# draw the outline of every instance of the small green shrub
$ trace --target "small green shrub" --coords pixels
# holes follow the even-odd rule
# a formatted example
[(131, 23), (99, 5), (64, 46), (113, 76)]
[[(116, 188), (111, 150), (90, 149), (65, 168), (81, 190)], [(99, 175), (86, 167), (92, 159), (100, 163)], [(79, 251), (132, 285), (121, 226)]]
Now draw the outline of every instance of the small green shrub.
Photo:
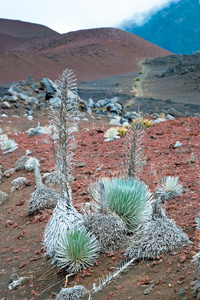
[(137, 73), (142, 74), (143, 74), (143, 71), (140, 71)]
[(140, 77), (138, 77), (134, 80), (139, 81), (140, 81)]
[(127, 103), (126, 108), (129, 108), (130, 106), (130, 104), (128, 104)]
[(99, 244), (96, 238), (91, 233), (84, 231), (80, 230), (76, 228), (71, 231), (67, 231), (62, 237), (56, 250), (55, 258), (58, 262), (58, 266), (63, 267), (67, 267), (69, 272), (75, 273), (88, 266), (93, 265), (97, 257), (100, 250)]
[(137, 96), (134, 94), (132, 94), (133, 99), (135, 97)]
[(116, 82), (115, 86), (119, 86), (121, 84), (118, 82)]

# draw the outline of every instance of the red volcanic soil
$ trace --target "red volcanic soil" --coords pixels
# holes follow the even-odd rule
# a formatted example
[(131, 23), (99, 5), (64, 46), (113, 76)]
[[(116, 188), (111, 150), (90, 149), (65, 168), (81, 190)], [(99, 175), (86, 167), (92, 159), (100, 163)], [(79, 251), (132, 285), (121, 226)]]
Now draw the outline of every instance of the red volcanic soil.
[[(184, 187), (183, 195), (165, 203), (165, 208), (167, 216), (175, 221), (188, 235), (193, 244), (182, 249), (161, 256), (156, 260), (148, 260), (137, 262), (124, 274), (100, 292), (94, 295), (92, 299), (117, 299), (122, 300), (127, 299), (131, 300), (146, 299), (150, 300), (161, 299), (195, 299), (191, 290), (191, 282), (196, 279), (192, 257), (198, 250), (199, 241), (195, 231), (195, 220), (200, 208), (199, 198), (200, 190), (199, 172), (200, 134), (200, 118), (181, 118), (163, 122), (146, 130), (146, 136), (143, 142), (145, 151), (146, 164), (140, 176), (153, 193), (161, 177), (172, 175), (179, 178)], [(41, 242), (44, 229), (52, 213), (52, 210), (41, 211), (28, 218), (26, 213), (27, 201), (35, 188), (35, 181), (34, 174), (23, 171), (19, 171), (8, 177), (4, 177), (0, 185), (1, 190), (8, 193), (10, 199), (1, 207), (0, 216), (0, 234), (1, 244), (0, 249), (1, 261), (0, 272), (1, 276), (0, 293), (0, 299), (55, 299), (54, 293), (65, 283), (65, 272), (51, 265), (51, 260), (46, 261), (44, 257)], [(75, 158), (77, 162), (86, 164), (80, 167), (76, 163), (73, 170), (74, 181), (71, 185), (74, 206), (80, 211), (85, 203), (91, 200), (88, 190), (88, 184), (106, 176), (112, 177), (120, 175), (124, 153), (124, 138), (108, 143), (104, 143), (104, 132), (108, 126), (106, 119), (98, 120), (80, 123), (80, 131), (76, 133), (77, 146), (75, 152)], [(13, 131), (7, 135), (16, 141), (20, 148), (9, 154), (0, 156), (3, 171), (14, 166), (19, 157), (25, 154), (26, 149), (32, 150), (32, 155), (39, 159), (42, 173), (54, 170), (52, 144), (48, 135), (35, 136), (28, 138), (26, 133), (19, 133), (29, 128), (29, 123), (23, 119), (14, 118), (3, 118), (1, 125), (3, 132)], [(81, 284), (90, 290), (94, 282), (98, 283), (97, 279), (102, 276), (114, 271), (124, 259), (123, 251), (117, 251), (112, 253), (102, 254), (94, 266), (81, 272), (74, 276), (69, 278), (68, 287)], [(29, 276), (29, 280), (17, 290), (9, 292), (7, 287), (9, 278), (13, 273), (22, 276)], [(10, 192), (12, 180), (21, 176), (27, 177), (27, 185), (14, 192)], [(39, 120), (43, 126), (48, 123), (47, 118), (41, 115), (34, 118), (34, 127)], [(182, 147), (174, 149), (173, 146), (177, 140), (182, 143)], [(149, 288), (149, 294), (144, 296), (144, 292)]]
[[(0, 77), (0, 85), (5, 85), (11, 82), (16, 82), (20, 80), (25, 79), (31, 74), (36, 81), (40, 81), (42, 77), (47, 77), (53, 80), (57, 79), (62, 72), (64, 68), (72, 68), (76, 73), (78, 81), (86, 81), (139, 71), (138, 62), (148, 57), (154, 58), (160, 56), (165, 56), (171, 53), (133, 34), (118, 29), (110, 28), (103, 28), (77, 31), (64, 34), (58, 34), (43, 26), (42, 36), (37, 37), (38, 31), (36, 25), (29, 23), (30, 37), (28, 37), (28, 33), (23, 35), (22, 26), (26, 27), (26, 22), (20, 22), (20, 26), (16, 26), (15, 30), (8, 29), (6, 32), (4, 22), (2, 30), (0, 21), (0, 64), (1, 68)], [(15, 21), (12, 26), (17, 25), (19, 21)]]

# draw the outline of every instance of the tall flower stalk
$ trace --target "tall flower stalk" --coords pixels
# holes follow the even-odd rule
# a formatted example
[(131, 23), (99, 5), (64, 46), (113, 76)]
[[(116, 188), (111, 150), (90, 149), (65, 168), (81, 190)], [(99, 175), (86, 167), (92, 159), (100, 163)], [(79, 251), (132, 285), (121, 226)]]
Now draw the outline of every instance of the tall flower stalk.
[(66, 231), (74, 227), (80, 226), (82, 222), (82, 217), (75, 209), (72, 204), (71, 191), (69, 181), (69, 175), (72, 167), (73, 151), (75, 143), (74, 136), (70, 129), (75, 123), (75, 117), (78, 111), (77, 100), (76, 85), (75, 81), (76, 81), (73, 71), (68, 69), (64, 70), (62, 75), (57, 82), (57, 86), (58, 96), (60, 100), (60, 105), (58, 109), (53, 110), (53, 117), (54, 123), (58, 130), (59, 134), (58, 161), (58, 169), (60, 189), (60, 196), (53, 214), (46, 227), (44, 234), (44, 243), (48, 256), (55, 256), (56, 248), (61, 237)]
[(127, 167), (127, 172), (126, 176), (130, 178), (137, 178), (138, 175), (141, 171), (144, 164), (144, 158), (142, 140), (144, 140), (144, 127), (139, 118), (137, 118), (129, 127), (128, 131), (126, 135), (125, 142), (126, 151), (125, 152), (125, 164)]

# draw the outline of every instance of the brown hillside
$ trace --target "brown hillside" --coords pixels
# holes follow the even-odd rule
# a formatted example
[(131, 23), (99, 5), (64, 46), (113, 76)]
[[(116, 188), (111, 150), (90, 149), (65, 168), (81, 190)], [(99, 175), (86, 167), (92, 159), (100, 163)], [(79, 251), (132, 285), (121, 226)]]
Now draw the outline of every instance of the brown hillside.
[(0, 19), (0, 33), (14, 37), (28, 38), (32, 38), (39, 37), (55, 35), (60, 35), (57, 32), (45, 26), (28, 22), (19, 21), (19, 20)]
[(0, 49), (0, 63), (1, 67), (0, 78), (0, 84), (4, 85), (10, 82), (15, 82), (27, 78), (31, 73), (36, 82), (45, 76), (55, 80), (65, 67), (74, 69), (79, 81), (87, 81), (95, 79), (130, 73), (139, 70), (138, 62), (148, 57), (154, 58), (160, 56), (165, 56), (171, 53), (135, 35), (118, 29), (110, 28), (100, 28), (96, 29), (84, 30), (46, 37), (34, 38), (13, 38), (7, 35), (0, 35), (1, 46)]

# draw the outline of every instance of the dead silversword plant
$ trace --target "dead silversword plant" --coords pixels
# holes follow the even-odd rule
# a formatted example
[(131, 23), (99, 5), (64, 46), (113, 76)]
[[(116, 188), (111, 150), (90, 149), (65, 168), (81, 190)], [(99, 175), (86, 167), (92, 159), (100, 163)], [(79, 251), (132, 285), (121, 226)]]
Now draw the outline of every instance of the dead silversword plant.
[[(193, 261), (195, 266), (195, 272), (197, 276), (197, 280), (193, 282), (192, 283), (193, 294), (194, 294), (197, 299), (200, 299), (200, 252), (199, 252), (193, 257)], [(200, 230), (200, 214), (198, 214), (198, 218), (196, 220), (197, 224), (196, 229), (199, 230)]]
[(85, 216), (85, 220), (84, 224), (87, 230), (92, 233), (96, 237), (100, 244), (101, 250), (103, 252), (114, 251), (119, 249), (125, 247), (128, 242), (126, 223), (113, 211), (108, 208), (104, 184), (101, 180), (99, 183), (99, 187), (98, 191), (101, 203), (100, 210), (95, 213), (89, 213)]
[[(59, 173), (57, 159), (58, 161), (57, 156), (56, 145), (56, 141), (58, 138), (58, 134), (56, 126), (53, 124), (51, 124), (51, 135), (52, 143), (53, 153), (55, 169), (52, 173), (46, 173), (43, 175), (43, 179), (45, 183), (45, 184), (50, 185), (48, 184), (55, 186), (59, 184)], [(53, 121), (50, 122), (53, 123)]]
[(82, 299), (86, 299), (85, 297), (87, 294), (88, 300), (92, 299), (92, 294), (96, 294), (104, 288), (110, 283), (116, 279), (120, 277), (121, 274), (129, 269), (136, 259), (135, 258), (128, 261), (127, 261), (122, 265), (121, 265), (119, 269), (112, 273), (109, 273), (106, 277), (102, 277), (98, 279), (98, 284), (97, 286), (94, 282), (93, 284), (93, 288), (91, 290), (87, 290), (84, 286), (76, 286), (69, 288), (62, 288), (58, 295), (57, 294), (56, 300), (72, 300), (72, 299), (76, 300)]
[(59, 180), (60, 188), (60, 196), (52, 216), (45, 229), (43, 242), (48, 255), (52, 257), (55, 255), (56, 248), (61, 237), (66, 231), (73, 227), (77, 227), (81, 228), (83, 219), (81, 215), (75, 209), (72, 204), (71, 191), (69, 183), (69, 175), (72, 167), (73, 151), (75, 144), (75, 138), (70, 129), (75, 123), (75, 117), (77, 114), (78, 109), (76, 97), (76, 81), (74, 73), (67, 68), (57, 82), (58, 96), (60, 100), (60, 104), (59, 108), (55, 109), (53, 113), (53, 119), (58, 130), (59, 134), (58, 161)]
[(90, 292), (83, 286), (73, 286), (75, 287), (67, 288), (62, 288), (60, 292), (57, 294), (56, 299), (57, 300), (81, 300), (86, 299), (85, 296), (87, 295), (90, 297), (87, 299), (91, 299), (90, 296)]
[(145, 164), (144, 149), (143, 144), (145, 132), (144, 131), (144, 127), (139, 118), (138, 118), (133, 122), (135, 123), (130, 124), (128, 131), (125, 138), (125, 145), (126, 149), (125, 154), (125, 164), (127, 167), (127, 174), (125, 174), (129, 177), (136, 178), (139, 173), (140, 173), (142, 169)]
[(197, 224), (196, 227), (197, 230), (200, 230), (200, 213), (199, 213), (197, 218), (196, 221)]
[(198, 298), (196, 299), (200, 299), (200, 252), (198, 253), (193, 257), (193, 261), (195, 266), (195, 271), (197, 275), (197, 279), (196, 281), (192, 283), (193, 287), (193, 291), (194, 295)]
[(34, 158), (33, 162), (34, 172), (35, 170), (36, 187), (37, 187), (35, 191), (31, 194), (31, 197), (28, 202), (27, 214), (30, 215), (40, 210), (47, 209), (55, 208), (56, 205), (59, 197), (59, 193), (56, 191), (46, 187), (42, 182), (41, 176), (39, 168), (39, 161)]
[(141, 223), (137, 230), (132, 238), (132, 241), (126, 251), (125, 255), (132, 259), (132, 258), (143, 259), (147, 258), (151, 258), (155, 259), (161, 254), (166, 252), (175, 250), (175, 249), (188, 244), (191, 243), (187, 235), (183, 232), (181, 228), (179, 227), (171, 220), (166, 216), (161, 206), (161, 201), (162, 200), (158, 199), (154, 201), (152, 213), (148, 218)]

